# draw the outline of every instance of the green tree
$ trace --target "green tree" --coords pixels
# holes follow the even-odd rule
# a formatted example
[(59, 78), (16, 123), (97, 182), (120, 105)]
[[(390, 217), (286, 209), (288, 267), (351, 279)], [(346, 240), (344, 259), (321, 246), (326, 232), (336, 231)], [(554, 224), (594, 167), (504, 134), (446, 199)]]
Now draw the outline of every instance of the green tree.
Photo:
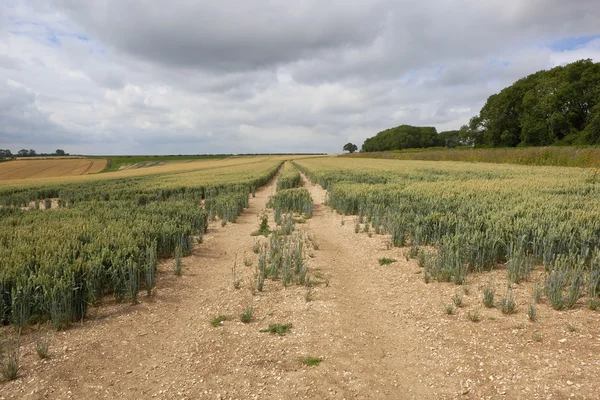
[(17, 155), (21, 157), (25, 157), (29, 156), (29, 150), (25, 149), (22, 149), (18, 151)]
[(594, 63), (588, 59), (557, 67), (547, 71), (540, 71), (519, 80), (512, 85), (489, 97), (478, 115), (472, 119), (468, 130), (461, 128), (461, 135), (466, 137), (477, 146), (540, 146), (556, 144), (597, 144), (598, 114), (600, 110), (597, 106), (600, 102), (600, 63)]
[(357, 151), (358, 149), (358, 147), (354, 144), (349, 142), (343, 146), (343, 150), (346, 151), (350, 152), (348, 153), (353, 153)]
[(63, 156), (65, 155), (65, 151), (61, 149), (57, 149), (55, 152), (55, 155), (58, 156)]

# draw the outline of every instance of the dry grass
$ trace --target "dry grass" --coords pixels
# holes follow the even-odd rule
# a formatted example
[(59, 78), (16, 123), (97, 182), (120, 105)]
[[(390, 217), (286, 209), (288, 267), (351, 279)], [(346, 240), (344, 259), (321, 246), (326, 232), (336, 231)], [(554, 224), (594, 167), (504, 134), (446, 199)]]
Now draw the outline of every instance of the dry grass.
[(106, 167), (107, 159), (69, 158), (62, 159), (32, 159), (11, 161), (0, 163), (0, 180), (13, 180), (73, 176), (90, 174), (100, 172)]
[[(2, 179), (1, 173), (6, 164), (20, 162), (19, 160), (0, 163), (0, 187), (17, 187), (60, 184), (87, 181), (97, 181), (150, 175), (171, 174), (173, 178), (178, 175), (180, 182), (188, 178), (198, 179), (196, 172), (211, 177), (215, 181), (223, 178), (223, 174), (228, 176), (239, 174), (240, 166), (247, 166), (251, 169), (260, 169), (262, 165), (270, 164), (274, 161), (285, 161), (289, 156), (266, 155), (262, 156), (231, 157), (215, 160), (200, 160), (188, 162), (167, 163), (150, 167), (117, 171), (91, 175), (61, 176), (44, 177), (40, 176), (35, 179), (10, 178), (13, 180)], [(293, 156), (297, 159), (317, 156)], [(213, 171), (218, 168), (218, 179)]]

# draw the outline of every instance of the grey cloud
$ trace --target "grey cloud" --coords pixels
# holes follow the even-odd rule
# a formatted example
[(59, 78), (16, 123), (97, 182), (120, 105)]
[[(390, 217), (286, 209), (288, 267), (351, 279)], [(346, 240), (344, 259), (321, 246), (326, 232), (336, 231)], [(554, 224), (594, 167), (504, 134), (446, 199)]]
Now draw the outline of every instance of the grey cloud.
[(339, 0), (327, 2), (312, 0), (298, 2), (249, 0), (229, 2), (199, 1), (166, 5), (162, 2), (122, 1), (87, 1), (63, 0), (54, 3), (67, 12), (87, 30), (104, 42), (123, 52), (168, 66), (200, 66), (204, 68), (233, 71), (258, 68), (293, 60), (303, 56), (309, 56), (314, 50), (335, 48), (340, 46), (355, 45), (370, 41), (377, 34), (378, 26), (377, 17), (379, 6), (378, 2), (346, 1)]
[[(476, 0), (435, 1), (379, 0), (268, 2), (256, 0), (217, 2), (170, 1), (56, 0), (49, 2), (19, 2), (19, 11), (9, 6), (1, 11), (0, 42), (0, 82), (9, 79), (28, 87), (0, 94), (0, 126), (12, 126), (11, 140), (19, 148), (27, 133), (43, 143), (71, 143), (68, 151), (86, 153), (168, 153), (306, 151), (339, 151), (348, 140), (360, 143), (381, 129), (405, 123), (437, 126), (438, 130), (456, 129), (479, 111), (488, 96), (527, 74), (588, 55), (599, 58), (598, 44), (588, 44), (575, 51), (556, 52), (549, 45), (559, 39), (600, 33), (600, 7), (595, 0), (566, 1)], [(24, 19), (30, 22), (17, 35), (10, 34), (10, 23)], [(44, 35), (45, 27), (59, 36), (60, 45), (49, 44)], [(7, 129), (0, 138), (3, 143), (8, 139)]]

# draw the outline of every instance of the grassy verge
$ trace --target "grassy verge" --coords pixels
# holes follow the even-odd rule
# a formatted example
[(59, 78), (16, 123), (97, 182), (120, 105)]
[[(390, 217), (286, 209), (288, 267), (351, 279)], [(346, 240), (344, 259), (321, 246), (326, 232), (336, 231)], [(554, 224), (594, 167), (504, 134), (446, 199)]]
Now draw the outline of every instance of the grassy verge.
[(410, 160), (455, 161), (520, 164), (525, 165), (558, 166), (592, 168), (600, 168), (600, 147), (533, 147), (529, 148), (505, 148), (483, 149), (469, 148), (447, 149), (413, 149), (400, 151), (384, 152), (360, 153), (349, 155), (343, 157), (353, 157), (376, 158)]

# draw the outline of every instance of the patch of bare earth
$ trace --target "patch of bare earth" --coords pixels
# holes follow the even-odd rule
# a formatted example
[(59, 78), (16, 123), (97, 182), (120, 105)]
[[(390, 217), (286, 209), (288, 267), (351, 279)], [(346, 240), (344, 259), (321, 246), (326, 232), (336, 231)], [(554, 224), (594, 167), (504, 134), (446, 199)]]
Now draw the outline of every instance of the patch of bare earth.
[[(479, 398), (534, 399), (561, 398), (597, 399), (600, 392), (600, 333), (597, 314), (582, 307), (557, 313), (544, 303), (537, 305), (539, 322), (528, 321), (527, 310), (534, 283), (519, 284), (514, 291), (518, 302), (517, 313), (506, 317), (497, 308), (485, 309), (482, 303), (482, 292), (490, 274), (469, 277), (466, 295), (462, 287), (444, 283), (425, 283), (416, 262), (405, 258), (406, 249), (388, 247), (389, 236), (354, 232), (354, 217), (342, 217), (323, 205), (326, 193), (318, 186), (307, 184), (315, 202), (313, 218), (296, 227), (315, 237), (318, 249), (308, 248), (309, 274), (324, 283), (313, 288), (312, 301), (305, 301), (306, 287), (298, 286), (283, 287), (279, 281), (266, 281), (264, 292), (256, 292), (254, 274), (258, 258), (251, 250), (257, 238), (249, 235), (258, 228), (258, 218), (274, 188), (274, 183), (258, 191), (236, 223), (224, 227), (212, 222), (203, 244), (197, 245), (192, 256), (184, 258), (182, 278), (172, 275), (172, 260), (161, 264), (157, 293), (149, 298), (140, 293), (140, 303), (132, 306), (108, 302), (91, 310), (88, 320), (54, 336), (48, 361), (38, 361), (31, 332), (25, 335), (20, 379), (0, 385), (0, 399), (72, 398), (77, 399), (102, 398), (323, 399), (422, 399)], [(293, 323), (291, 331), (285, 337), (259, 332), (271, 323)], [(448, 316), (445, 311), (455, 293), (462, 294), (465, 306)], [(505, 271), (494, 271), (498, 300), (506, 288)], [(245, 325), (238, 316), (248, 305), (254, 308), (255, 321)], [(321, 365), (308, 368), (299, 361), (306, 356), (323, 357)], [(232, 319), (215, 328), (209, 321), (217, 315), (231, 315)], [(231, 268), (236, 262), (241, 288), (233, 288)], [(381, 267), (377, 260), (382, 257), (396, 258), (397, 262)], [(466, 316), (477, 309), (481, 322), (471, 322)]]

